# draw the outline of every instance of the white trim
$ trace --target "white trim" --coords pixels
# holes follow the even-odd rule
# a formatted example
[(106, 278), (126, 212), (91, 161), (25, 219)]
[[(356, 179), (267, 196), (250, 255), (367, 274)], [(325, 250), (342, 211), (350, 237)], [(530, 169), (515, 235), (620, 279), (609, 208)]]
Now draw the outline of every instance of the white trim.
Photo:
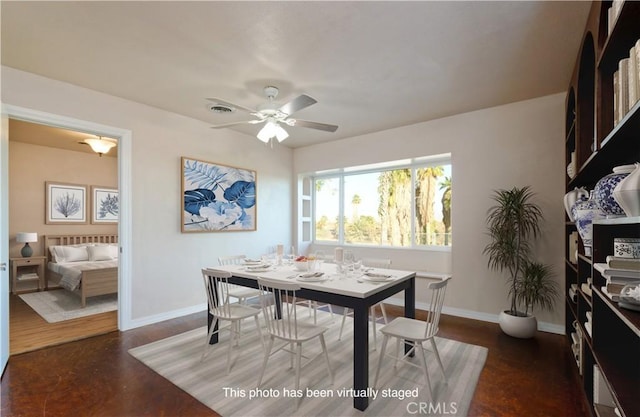
[(132, 309), (131, 288), (132, 290), (131, 273), (132, 251), (132, 175), (131, 171), (132, 165), (131, 159), (132, 151), (132, 131), (98, 123), (68, 117), (7, 104), (2, 104), (2, 111), (7, 117), (31, 122), (110, 137), (118, 140), (118, 175), (120, 199), (118, 231), (120, 251), (119, 257), (118, 314), (118, 328), (122, 331), (133, 328), (131, 315)]
[[(498, 323), (498, 314), (492, 314), (473, 311), (469, 310), (443, 306), (442, 312), (448, 315), (465, 318), (487, 322), (494, 323)], [(538, 321), (538, 330), (544, 332), (565, 335), (565, 330), (564, 326), (546, 322), (542, 322)], [(402, 307), (404, 306), (404, 300), (389, 298), (384, 301), (384, 303)], [(425, 310), (429, 307), (427, 304), (420, 302), (416, 302), (416, 309), (421, 309)]]
[(153, 324), (167, 320), (183, 317), (187, 315), (201, 312), (207, 310), (207, 303), (203, 303), (197, 305), (188, 307), (159, 314), (150, 316), (146, 316), (142, 318), (133, 320), (131, 322), (131, 328), (135, 328)]

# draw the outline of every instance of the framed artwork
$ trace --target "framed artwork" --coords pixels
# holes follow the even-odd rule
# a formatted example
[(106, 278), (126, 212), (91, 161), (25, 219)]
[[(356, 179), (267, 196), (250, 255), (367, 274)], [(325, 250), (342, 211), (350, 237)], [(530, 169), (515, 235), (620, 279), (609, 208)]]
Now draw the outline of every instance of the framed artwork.
[(181, 229), (183, 233), (204, 232), (256, 231), (257, 227), (257, 215), (256, 172), (251, 170), (244, 169), (183, 157), (181, 161), (182, 187), (182, 208)]
[(46, 193), (45, 224), (87, 224), (87, 185), (81, 185), (53, 182), (45, 182)]
[(107, 187), (95, 186), (91, 186), (92, 213), (91, 218), (91, 224), (117, 224), (119, 212), (119, 194), (117, 189)]

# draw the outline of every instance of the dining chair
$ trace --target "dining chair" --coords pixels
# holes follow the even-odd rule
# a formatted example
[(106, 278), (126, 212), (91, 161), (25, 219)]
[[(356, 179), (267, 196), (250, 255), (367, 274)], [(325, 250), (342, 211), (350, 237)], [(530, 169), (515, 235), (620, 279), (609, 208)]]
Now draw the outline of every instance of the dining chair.
[[(402, 317), (395, 318), (392, 322), (379, 329), (384, 336), (374, 381), (373, 388), (376, 388), (378, 379), (384, 356), (390, 356), (394, 358), (394, 368), (397, 368), (398, 362), (403, 362), (409, 365), (422, 369), (432, 397), (433, 399), (433, 392), (429, 376), (426, 360), (426, 349), (423, 343), (429, 341), (433, 352), (442, 371), (446, 384), (447, 378), (434, 338), (438, 334), (440, 317), (447, 286), (450, 276), (442, 280), (430, 283), (428, 287), (431, 292), (431, 297), (425, 321)], [(396, 338), (396, 356), (386, 354), (387, 343), (391, 337)], [(417, 357), (418, 365), (410, 360), (413, 353)], [(412, 347), (404, 354), (405, 343)]]
[[(377, 350), (377, 333), (376, 324), (378, 318), (376, 314), (376, 307), (380, 307), (383, 318), (385, 324), (388, 324), (388, 321), (386, 311), (383, 302), (379, 302), (371, 307), (370, 312), (370, 321), (372, 322), (374, 346), (373, 350)], [(362, 260), (362, 266), (372, 268), (389, 269), (391, 265), (391, 259), (377, 258), (366, 258)], [(338, 340), (341, 340), (346, 319), (347, 316), (353, 315), (353, 311), (350, 309), (345, 309), (343, 316), (340, 330)]]
[[(229, 374), (231, 366), (231, 353), (234, 345), (239, 346), (241, 333), (239, 323), (243, 320), (252, 317), (254, 318), (260, 341), (264, 347), (264, 342), (258, 316), (260, 313), (260, 309), (252, 308), (242, 304), (230, 302), (229, 286), (228, 279), (233, 275), (229, 272), (207, 268), (203, 268), (202, 273), (204, 280), (207, 297), (209, 313), (213, 316), (213, 320), (210, 326), (201, 360), (204, 360), (210, 349), (209, 341), (214, 334), (219, 333), (223, 330), (230, 330), (230, 339), (228, 343), (227, 358), (227, 374)], [(221, 321), (229, 321), (230, 325), (226, 327), (220, 327)]]
[[(332, 384), (334, 380), (334, 375), (330, 364), (324, 336), (328, 328), (305, 322), (298, 322), (298, 309), (296, 305), (297, 298), (296, 293), (300, 288), (299, 283), (258, 278), (258, 284), (261, 291), (261, 305), (269, 336), (269, 340), (266, 347), (262, 368), (258, 379), (257, 388), (261, 388), (262, 380), (270, 357), (282, 349), (290, 354), (292, 367), (295, 354), (295, 389), (299, 391), (303, 343), (318, 338), (323, 351), (311, 358), (306, 358), (305, 366), (323, 354)], [(276, 339), (285, 343), (273, 350)], [(277, 369), (281, 369), (278, 364)]]
[[(260, 292), (256, 289), (233, 284), (229, 284), (229, 296), (235, 299), (237, 299), (240, 304), (247, 304), (247, 300), (253, 298), (258, 297)], [(219, 265), (223, 266), (226, 265), (242, 265), (246, 259), (246, 255), (233, 255), (231, 256), (219, 257), (218, 259)]]
[[(313, 323), (317, 325), (317, 311), (320, 309), (325, 308), (329, 311), (330, 315), (331, 321), (333, 321), (333, 309), (331, 304), (321, 304), (314, 300), (298, 299), (296, 304), (306, 306), (308, 309), (309, 317), (313, 316)], [(324, 253), (323, 251), (316, 251), (311, 255), (314, 259), (322, 261), (322, 263), (327, 262), (330, 260)]]

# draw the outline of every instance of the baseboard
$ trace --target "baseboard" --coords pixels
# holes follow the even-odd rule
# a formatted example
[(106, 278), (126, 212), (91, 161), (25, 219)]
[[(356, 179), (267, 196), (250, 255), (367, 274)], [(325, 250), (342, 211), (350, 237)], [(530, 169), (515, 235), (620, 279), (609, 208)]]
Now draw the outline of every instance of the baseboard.
[[(492, 314), (473, 311), (469, 310), (443, 306), (442, 312), (448, 315), (465, 318), (477, 320), (494, 323), (498, 323), (498, 314)], [(538, 321), (538, 330), (549, 333), (565, 335), (565, 328), (564, 326), (546, 322)], [(390, 298), (383, 301), (386, 303), (401, 307), (405, 306), (403, 300), (397, 300)], [(420, 302), (416, 302), (416, 309), (427, 310), (428, 305)]]
[[(131, 329), (185, 316), (191, 314), (207, 310), (206, 302), (199, 305), (193, 306), (156, 315), (130, 321), (127, 329)], [(498, 315), (473, 311), (469, 310), (443, 306), (443, 313), (449, 315), (471, 319), (494, 323), (498, 323)], [(565, 331), (564, 326), (554, 324), (546, 322), (538, 322), (538, 330), (549, 333), (564, 335)], [(405, 302), (389, 298), (384, 301), (385, 303), (403, 307)], [(424, 310), (428, 308), (427, 304), (420, 302), (416, 302), (416, 308)]]
[(135, 328), (153, 324), (164, 321), (182, 317), (188, 315), (208, 310), (206, 302), (201, 304), (181, 309), (171, 311), (156, 315), (151, 316), (147, 316), (142, 318), (129, 321), (127, 330)]

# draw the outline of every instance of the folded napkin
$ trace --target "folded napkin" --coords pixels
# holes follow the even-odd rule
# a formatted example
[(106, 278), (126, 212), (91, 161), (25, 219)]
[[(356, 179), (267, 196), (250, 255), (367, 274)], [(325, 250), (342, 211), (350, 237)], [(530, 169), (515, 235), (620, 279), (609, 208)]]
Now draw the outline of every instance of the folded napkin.
[(390, 278), (393, 276), (391, 275), (379, 273), (369, 272), (367, 272), (363, 275), (374, 278)]
[(324, 273), (322, 272), (318, 272), (314, 273), (308, 273), (302, 274), (298, 277), (302, 278), (305, 278), (320, 277), (324, 275)]

